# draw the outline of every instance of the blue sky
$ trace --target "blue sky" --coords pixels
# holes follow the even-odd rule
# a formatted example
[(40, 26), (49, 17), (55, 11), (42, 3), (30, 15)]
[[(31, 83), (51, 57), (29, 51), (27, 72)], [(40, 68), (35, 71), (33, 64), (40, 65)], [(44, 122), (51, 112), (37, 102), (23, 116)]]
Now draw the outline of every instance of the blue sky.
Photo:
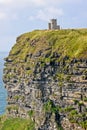
[(58, 22), (59, 25), (63, 28), (87, 28), (87, 0), (0, 0), (0, 51), (10, 51), (10, 50), (15, 43), (16, 39), (16, 37), (23, 33), (33, 31), (31, 30), (38, 29), (46, 29), (50, 18), (57, 18)]

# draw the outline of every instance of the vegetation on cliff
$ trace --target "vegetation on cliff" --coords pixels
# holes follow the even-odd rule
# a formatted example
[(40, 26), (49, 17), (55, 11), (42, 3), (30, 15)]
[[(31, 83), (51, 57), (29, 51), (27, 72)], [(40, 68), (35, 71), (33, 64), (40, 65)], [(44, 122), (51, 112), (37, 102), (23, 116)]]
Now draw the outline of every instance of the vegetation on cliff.
[[(34, 122), (28, 119), (18, 118), (7, 118), (4, 116), (2, 117), (0, 117), (0, 130), (34, 130), (34, 126), (35, 128), (34, 123)], [(6, 119), (5, 120), (5, 118), (6, 118)]]
[[(63, 57), (67, 55), (68, 56), (71, 58), (87, 58), (87, 29), (76, 29), (78, 30), (72, 29), (72, 30), (67, 29), (67, 30), (50, 31), (46, 30), (38, 30), (28, 33), (26, 33), (17, 38), (17, 42), (14, 46), (10, 52), (10, 59), (13, 55), (13, 58), (15, 58), (15, 61), (20, 60), (26, 60), (27, 56), (27, 54), (32, 53), (33, 55), (39, 51), (41, 50), (43, 51), (49, 47), (49, 49), (44, 52), (45, 54), (50, 53), (50, 54), (49, 58), (51, 56), (53, 52), (59, 52)], [(50, 52), (51, 50), (51, 54)]]

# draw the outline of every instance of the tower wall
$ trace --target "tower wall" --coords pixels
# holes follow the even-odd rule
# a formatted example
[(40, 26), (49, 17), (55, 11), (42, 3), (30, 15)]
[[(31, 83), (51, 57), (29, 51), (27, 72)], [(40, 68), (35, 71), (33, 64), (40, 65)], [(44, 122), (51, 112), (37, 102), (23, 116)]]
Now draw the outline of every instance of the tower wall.
[(51, 29), (54, 30), (57, 28), (57, 20), (56, 19), (52, 19), (51, 22)]
[(48, 29), (51, 30), (51, 23), (48, 23)]

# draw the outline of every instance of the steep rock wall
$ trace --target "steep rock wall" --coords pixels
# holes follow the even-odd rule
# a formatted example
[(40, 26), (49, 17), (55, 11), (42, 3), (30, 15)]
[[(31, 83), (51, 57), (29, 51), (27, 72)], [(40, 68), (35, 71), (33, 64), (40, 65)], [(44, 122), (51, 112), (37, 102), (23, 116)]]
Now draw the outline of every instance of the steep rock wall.
[[(20, 117), (25, 118), (31, 118), (35, 123), (35, 130), (55, 130), (59, 129), (70, 130), (70, 129), (75, 130), (86, 129), (86, 125), (87, 114), (86, 116), (87, 110), (87, 58), (86, 56), (87, 52), (85, 48), (83, 56), (83, 48), (79, 53), (78, 48), (78, 43), (80, 36), (83, 43), (79, 43), (81, 47), (84, 42), (82, 38), (87, 36), (87, 30), (83, 31), (84, 30), (62, 30), (58, 31), (36, 31), (26, 34), (19, 36), (16, 43), (9, 54), (9, 56), (5, 59), (6, 61), (4, 71), (4, 76), (3, 80), (8, 91), (8, 103), (7, 112), (8, 116)], [(74, 49), (72, 46), (74, 42)], [(71, 45), (71, 51), (69, 50), (70, 48)], [(72, 35), (77, 34), (74, 36)]]

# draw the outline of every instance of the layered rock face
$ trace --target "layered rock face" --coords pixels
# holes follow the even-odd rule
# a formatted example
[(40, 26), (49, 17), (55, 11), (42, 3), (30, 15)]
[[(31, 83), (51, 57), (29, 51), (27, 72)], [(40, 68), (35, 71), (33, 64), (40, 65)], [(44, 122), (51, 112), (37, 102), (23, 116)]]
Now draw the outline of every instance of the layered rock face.
[[(78, 47), (79, 38), (82, 37), (81, 42), (85, 43), (84, 42), (83, 37), (87, 37), (87, 30), (61, 30), (57, 31), (36, 31), (22, 35), (18, 37), (16, 43), (10, 52), (8, 57), (4, 60), (6, 60), (4, 71), (4, 76), (3, 80), (8, 91), (8, 101), (7, 112), (8, 116), (26, 118), (31, 118), (35, 123), (35, 130), (59, 130), (57, 129), (64, 130), (83, 130), (87, 128), (87, 49), (82, 49), (79, 53), (79, 45)], [(80, 46), (82, 46), (80, 42)], [(86, 43), (85, 44), (87, 47)], [(71, 52), (70, 50), (71, 47)]]

